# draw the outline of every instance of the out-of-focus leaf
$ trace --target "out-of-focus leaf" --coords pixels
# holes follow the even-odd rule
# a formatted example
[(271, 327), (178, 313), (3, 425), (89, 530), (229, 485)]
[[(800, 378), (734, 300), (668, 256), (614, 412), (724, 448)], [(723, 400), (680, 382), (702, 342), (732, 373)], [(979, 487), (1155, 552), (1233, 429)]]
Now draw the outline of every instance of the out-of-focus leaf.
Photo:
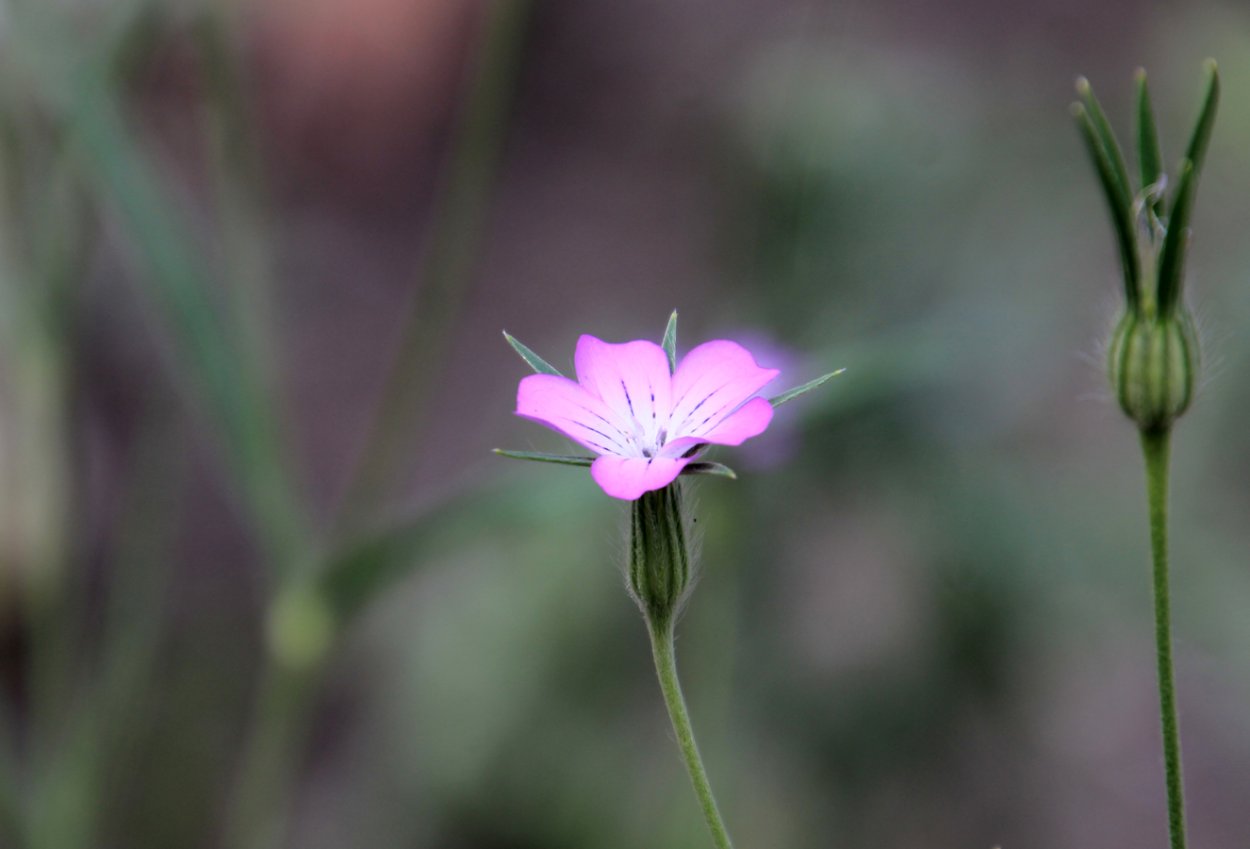
[(535, 524), (557, 525), (571, 500), (589, 484), (580, 475), (554, 476), (537, 491), (531, 484), (500, 487), (487, 492), (473, 491), (447, 500), (429, 512), (390, 527), (350, 541), (331, 556), (318, 579), (318, 589), (329, 606), (340, 628), (345, 627), (374, 600), (395, 584), (414, 573), (436, 553), (485, 533)]
[(375, 508), (402, 469), (407, 450), (423, 424), (449, 342), (454, 333), (480, 256), (490, 205), (527, 32), (531, 3), (527, 0), (487, 3), (466, 91), (450, 147), (450, 156), (435, 202), (425, 250), (417, 270), (419, 289), (403, 322), (399, 343), (357, 466), (350, 475), (334, 536), (348, 532)]
[[(18, 781), (17, 760), (9, 740), (0, 741), (0, 842), (4, 845), (19, 846), (24, 830), (22, 823), (21, 802), (21, 794)], [(0, 720), (4, 720), (6, 729), (12, 726), (8, 725), (12, 720), (7, 710), (1, 710)]]
[(216, 426), (230, 466), (239, 480), (270, 560), (281, 570), (291, 570), (309, 562), (306, 552), (310, 536), (303, 522), (284, 462), (274, 412), (251, 367), (210, 295), (210, 287), (202, 271), (206, 263), (190, 243), (178, 216), (128, 132), (112, 92), (99, 80), (84, 72), (77, 77), (69, 128), (89, 175), (115, 206), (148, 270), (139, 280), (173, 340), (181, 366), (191, 376)]

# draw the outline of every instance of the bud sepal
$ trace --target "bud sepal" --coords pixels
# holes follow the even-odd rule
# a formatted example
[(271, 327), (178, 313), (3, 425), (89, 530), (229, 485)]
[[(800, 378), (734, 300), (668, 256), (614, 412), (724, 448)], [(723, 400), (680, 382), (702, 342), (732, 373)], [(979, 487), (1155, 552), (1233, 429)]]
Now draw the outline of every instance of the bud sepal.
[(689, 533), (682, 503), (683, 495), (679, 481), (659, 490), (645, 493), (631, 504), (630, 554), (627, 578), (630, 592), (653, 628), (667, 628), (673, 623), (686, 601), (692, 581), (691, 561), (688, 542)]
[(1120, 407), (1142, 432), (1151, 433), (1167, 430), (1189, 407), (1193, 399), (1199, 367), (1199, 350), (1195, 324), (1188, 310), (1181, 308), (1172, 316), (1150, 316), (1128, 311), (1116, 326), (1108, 352), (1108, 373)]
[(1166, 432), (1192, 402), (1198, 375), (1199, 341), (1194, 321), (1183, 300), (1185, 260), (1191, 237), (1190, 224), (1198, 180), (1209, 143), (1219, 97), (1219, 78), (1215, 62), (1207, 61), (1205, 91), (1194, 130), (1172, 181), (1165, 170), (1144, 70), (1137, 71), (1137, 154), (1141, 184), (1135, 192), (1120, 148), (1106, 116), (1084, 77), (1076, 83), (1080, 100), (1071, 109), (1092, 160), (1110, 212), (1124, 273), (1125, 310), (1114, 330), (1108, 350), (1108, 374), (1119, 405), (1145, 435)]

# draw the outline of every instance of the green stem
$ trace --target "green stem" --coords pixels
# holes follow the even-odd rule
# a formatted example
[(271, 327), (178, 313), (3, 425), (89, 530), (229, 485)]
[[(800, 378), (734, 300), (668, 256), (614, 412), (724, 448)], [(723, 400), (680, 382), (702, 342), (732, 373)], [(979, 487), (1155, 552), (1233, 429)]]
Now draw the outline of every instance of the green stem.
[(715, 844), (720, 849), (732, 849), (732, 845), (714, 798), (698, 749), (677, 674), (674, 650), (673, 629), (671, 621), (663, 624), (658, 623), (650, 625), (652, 650), (660, 685), (675, 733), (693, 785)]
[(1153, 564), (1153, 578), (1160, 712), (1164, 752), (1170, 843), (1172, 849), (1182, 849), (1186, 846), (1180, 745), (1172, 658), (1167, 541), (1167, 510), (1170, 431), (1142, 432), (1141, 439), (1146, 468)]
[(435, 212), (428, 243), (419, 268), (419, 287), (401, 331), (400, 341), (361, 452), (345, 488), (333, 536), (340, 537), (353, 532), (387, 494), (387, 488), (403, 471), (403, 453), (422, 424), (431, 391), (437, 389), (440, 369), (469, 286), (480, 259), (492, 192), (500, 163), (515, 81), (522, 56), (530, 3), (526, 0), (494, 0), (487, 9), (480, 50), (452, 145), (447, 172), (435, 202)]
[(299, 756), (305, 742), (314, 704), (315, 685), (320, 673), (320, 668), (293, 669), (268, 658), (261, 674), (257, 704), (259, 715), (253, 719), (239, 768), (239, 778), (233, 790), (232, 805), (226, 827), (224, 845), (232, 849), (271, 849), (283, 845), (293, 781), (298, 770)]

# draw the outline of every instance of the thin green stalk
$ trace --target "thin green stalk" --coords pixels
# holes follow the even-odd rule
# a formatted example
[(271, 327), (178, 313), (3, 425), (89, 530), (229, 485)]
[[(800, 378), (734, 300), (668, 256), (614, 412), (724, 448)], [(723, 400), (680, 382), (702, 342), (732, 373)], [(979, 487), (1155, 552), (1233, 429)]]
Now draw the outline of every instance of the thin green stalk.
[(453, 142), (445, 179), (435, 201), (435, 214), (418, 273), (418, 286), (400, 335), (400, 341), (359, 458), (343, 492), (335, 536), (342, 537), (369, 516), (402, 470), (402, 453), (420, 427), (455, 324), (481, 253), (481, 244), (498, 166), (530, 8), (529, 0), (495, 0), (488, 8), (480, 49)]
[(315, 686), (321, 674), (321, 667), (295, 669), (267, 659), (259, 680), (258, 715), (250, 728), (239, 771), (240, 778), (234, 788), (224, 844), (231, 849), (269, 849), (283, 845), (287, 827), (292, 784), (300, 763), (299, 754), (305, 742), (315, 703)]
[(1182, 849), (1186, 846), (1180, 745), (1172, 658), (1167, 540), (1167, 510), (1170, 433), (1167, 429), (1159, 431), (1142, 431), (1141, 439), (1146, 468), (1152, 554), (1158, 677), (1171, 849)]
[(732, 845), (715, 800), (698, 749), (677, 674), (674, 650), (673, 627), (670, 620), (664, 623), (651, 624), (649, 628), (654, 660), (660, 685), (679, 746), (706, 821), (718, 849), (732, 849)]

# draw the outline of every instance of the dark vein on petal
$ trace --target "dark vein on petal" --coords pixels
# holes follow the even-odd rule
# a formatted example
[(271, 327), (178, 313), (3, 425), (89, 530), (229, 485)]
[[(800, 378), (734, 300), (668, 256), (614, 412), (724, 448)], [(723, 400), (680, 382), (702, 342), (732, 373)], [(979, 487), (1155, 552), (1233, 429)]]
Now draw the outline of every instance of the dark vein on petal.
[[(714, 390), (705, 395), (701, 401), (693, 407), (690, 411), (683, 415), (681, 419), (683, 423), (689, 419), (705, 403), (712, 397), (740, 380), (740, 377), (734, 377), (723, 383)], [(687, 390), (686, 394), (682, 398), (683, 402), (691, 390)], [(679, 405), (674, 405), (674, 411), (676, 411)], [(674, 431), (676, 433), (683, 430), (679, 428)], [(744, 401), (739, 403), (745, 403), (745, 399)]]

